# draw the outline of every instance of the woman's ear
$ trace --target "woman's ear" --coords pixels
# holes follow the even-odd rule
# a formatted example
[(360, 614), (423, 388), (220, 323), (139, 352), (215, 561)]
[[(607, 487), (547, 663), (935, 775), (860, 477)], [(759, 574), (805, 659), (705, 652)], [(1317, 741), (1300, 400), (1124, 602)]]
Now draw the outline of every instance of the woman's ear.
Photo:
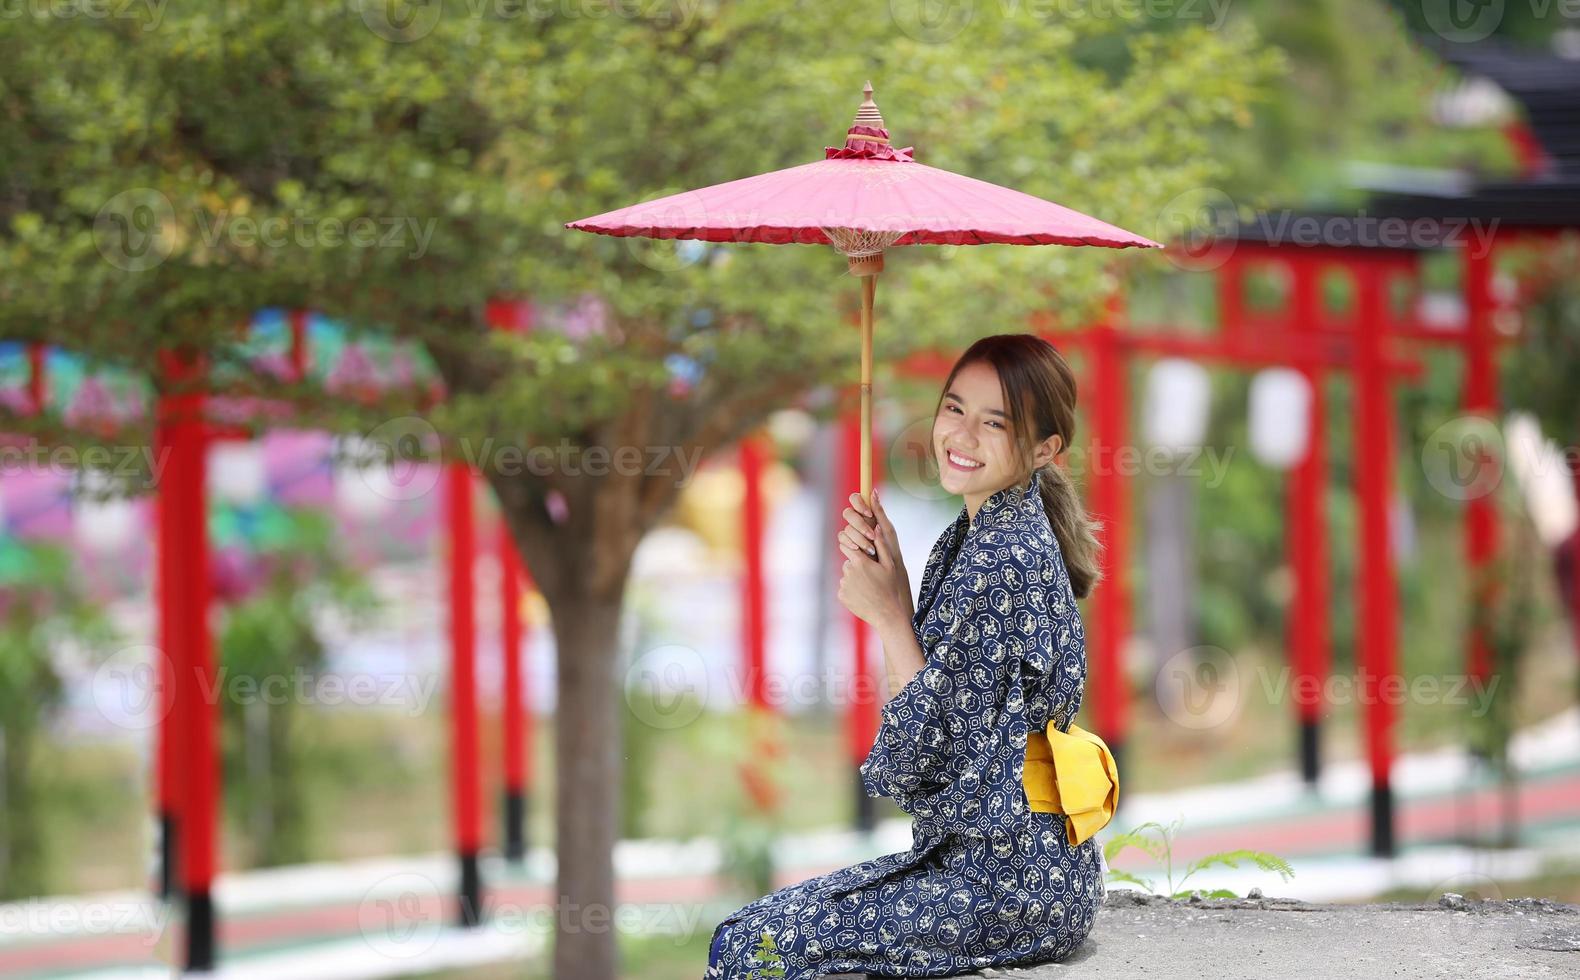
[(1062, 439), (1057, 433), (1040, 442), (1035, 453), (1035, 465), (1039, 468), (1052, 462), (1063, 449)]

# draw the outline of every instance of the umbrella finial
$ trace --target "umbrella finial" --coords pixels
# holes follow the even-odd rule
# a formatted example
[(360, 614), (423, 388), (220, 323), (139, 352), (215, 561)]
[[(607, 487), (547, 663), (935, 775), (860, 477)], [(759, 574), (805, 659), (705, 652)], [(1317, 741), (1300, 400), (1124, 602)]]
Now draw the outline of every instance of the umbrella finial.
[(879, 129), (886, 129), (882, 116), (873, 99), (873, 88), (869, 79), (865, 84), (863, 89), (864, 99), (857, 111), (853, 126), (869, 126)]
[(847, 138), (843, 147), (827, 147), (825, 159), (842, 159), (859, 158), (900, 162), (912, 162), (911, 147), (899, 148), (891, 146), (889, 133), (882, 116), (873, 99), (873, 84), (868, 79), (863, 88), (864, 98), (847, 133)]

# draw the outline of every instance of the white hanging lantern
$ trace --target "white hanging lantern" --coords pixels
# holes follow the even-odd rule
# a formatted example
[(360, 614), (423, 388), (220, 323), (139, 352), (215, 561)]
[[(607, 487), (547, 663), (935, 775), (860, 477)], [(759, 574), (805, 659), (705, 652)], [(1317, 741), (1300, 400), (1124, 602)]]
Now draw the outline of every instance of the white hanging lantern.
[(1304, 459), (1308, 453), (1312, 390), (1308, 379), (1299, 371), (1288, 368), (1269, 368), (1257, 373), (1251, 382), (1249, 400), (1249, 442), (1252, 455), (1264, 465), (1281, 470), (1289, 469)]
[(348, 434), (340, 437), (334, 473), (334, 496), (337, 507), (354, 518), (371, 521), (387, 514), (392, 510), (396, 498), (388, 491), (389, 477), (386, 464), (376, 461), (371, 442), (355, 435)]
[(213, 444), (208, 451), (207, 470), (208, 489), (217, 499), (229, 504), (245, 507), (250, 507), (262, 501), (267, 496), (267, 480), (264, 457), (260, 447), (250, 441), (235, 441), (227, 440)]
[(1522, 412), (1511, 415), (1505, 425), (1505, 438), (1509, 465), (1514, 473), (1539, 539), (1547, 548), (1554, 548), (1571, 538), (1580, 522), (1580, 510), (1577, 506), (1563, 450), (1543, 434), (1539, 421), (1532, 414)]
[(414, 457), (412, 452), (395, 452), (396, 446), (409, 450), (419, 446), (431, 452), (438, 448), (438, 433), (427, 420), (417, 416), (407, 416), (386, 421), (365, 436), (349, 434), (338, 437), (334, 482), (336, 504), (353, 517), (372, 520), (392, 511), (397, 502), (418, 499), (436, 491), (442, 471), (441, 464)]
[(79, 501), (75, 504), (73, 518), (73, 533), (79, 544), (87, 551), (100, 555), (116, 555), (129, 546), (139, 532), (139, 517), (136, 506), (132, 501), (120, 497), (102, 501)]
[(112, 481), (101, 471), (88, 468), (79, 472), (80, 490), (72, 505), (73, 512), (72, 531), (75, 539), (86, 551), (99, 555), (114, 555), (130, 545), (139, 532), (140, 517), (136, 503), (122, 496), (101, 497), (111, 487)]
[(1166, 358), (1156, 362), (1148, 373), (1143, 430), (1150, 445), (1164, 448), (1173, 453), (1186, 453), (1199, 448), (1204, 440), (1210, 411), (1211, 391), (1210, 377), (1206, 369), (1196, 362), (1181, 358)]

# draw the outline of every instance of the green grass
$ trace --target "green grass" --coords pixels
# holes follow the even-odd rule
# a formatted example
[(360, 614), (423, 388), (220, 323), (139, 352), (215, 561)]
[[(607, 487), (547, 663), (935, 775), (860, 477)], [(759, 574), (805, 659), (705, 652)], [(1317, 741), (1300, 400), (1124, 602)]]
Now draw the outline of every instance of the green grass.
[(1509, 899), (1523, 897), (1539, 897), (1580, 905), (1580, 860), (1571, 858), (1547, 861), (1535, 877), (1517, 880), (1494, 879), (1483, 875), (1462, 875), (1449, 878), (1432, 889), (1406, 887), (1393, 889), (1365, 901), (1379, 902), (1434, 902), (1446, 892), (1455, 892), (1471, 899)]
[[(422, 716), (349, 710), (316, 712), (305, 719), (313, 744), (320, 746), (312, 776), (317, 814), (312, 855), (320, 860), (441, 851), (449, 848), (448, 731), (440, 698)], [(143, 887), (153, 846), (146, 772), (130, 747), (86, 744), (46, 745), (39, 763), (51, 796), (50, 849), (55, 858), (53, 892)], [(1240, 778), (1295, 763), (1295, 730), (1292, 707), (1267, 697), (1256, 679), (1257, 664), (1275, 673), (1282, 665), (1278, 652), (1245, 649), (1237, 657), (1244, 688), (1239, 713), (1226, 724), (1203, 732), (1183, 728), (1165, 718), (1152, 697), (1138, 696), (1132, 701), (1132, 729), (1124, 757), (1126, 790), (1156, 791)], [(733, 771), (706, 756), (708, 744), (739, 730), (717, 716), (704, 715), (694, 723), (675, 729), (645, 728), (648, 790), (641, 826), (645, 835), (682, 838), (722, 833), (740, 789)], [(810, 713), (788, 720), (779, 768), (788, 807), (780, 817), (788, 832), (851, 825), (854, 788), (842, 714)], [(1562, 631), (1553, 630), (1532, 653), (1519, 695), (1520, 715), (1526, 724), (1572, 704), (1577, 662)], [(1460, 744), (1464, 709), (1446, 705), (1411, 704), (1402, 707), (1401, 750)], [(528, 832), (533, 844), (553, 843), (552, 719), (540, 719), (533, 740), (536, 776)], [(1359, 756), (1361, 720), (1354, 705), (1332, 709), (1323, 729), (1323, 758), (1328, 761)], [(488, 837), (496, 840), (500, 721), (486, 715), (482, 726)], [(231, 824), (222, 832), (223, 868), (248, 866), (246, 835)], [(878, 800), (879, 817), (900, 814), (888, 800)], [(1459, 655), (1445, 651), (1441, 671)]]
[[(622, 966), (621, 973), (622, 980), (697, 980), (705, 970), (711, 931), (696, 938), (680, 942), (668, 937), (622, 938), (621, 947)], [(426, 975), (415, 980), (519, 980), (549, 976), (549, 964), (545, 958), (542, 962), (533, 960)]]

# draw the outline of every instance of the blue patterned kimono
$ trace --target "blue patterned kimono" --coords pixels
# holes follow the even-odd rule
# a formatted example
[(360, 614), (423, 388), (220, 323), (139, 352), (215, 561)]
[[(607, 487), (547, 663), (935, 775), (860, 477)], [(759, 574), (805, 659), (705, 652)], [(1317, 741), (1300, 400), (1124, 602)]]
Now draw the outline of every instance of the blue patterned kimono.
[[(845, 972), (890, 977), (937, 977), (989, 967), (1062, 960), (1088, 936), (1105, 893), (1097, 839), (1070, 846), (1063, 814), (1030, 811), (1022, 782), (1028, 732), (1043, 730), (1051, 719), (1066, 731), (1082, 703), (1086, 670), (1084, 634), (1069, 578), (1039, 494), (1041, 475), (1034, 472), (1028, 483), (991, 494), (972, 519), (965, 508), (937, 541), (926, 564), (913, 625), (927, 665), (882, 707), (879, 731), (860, 772), (868, 796), (888, 796), (913, 817), (911, 849), (865, 861), (778, 890), (728, 915), (715, 930), (705, 980), (759, 980), (763, 975), (795, 980)], [(771, 934), (783, 971), (763, 972), (756, 954), (765, 933)]]

